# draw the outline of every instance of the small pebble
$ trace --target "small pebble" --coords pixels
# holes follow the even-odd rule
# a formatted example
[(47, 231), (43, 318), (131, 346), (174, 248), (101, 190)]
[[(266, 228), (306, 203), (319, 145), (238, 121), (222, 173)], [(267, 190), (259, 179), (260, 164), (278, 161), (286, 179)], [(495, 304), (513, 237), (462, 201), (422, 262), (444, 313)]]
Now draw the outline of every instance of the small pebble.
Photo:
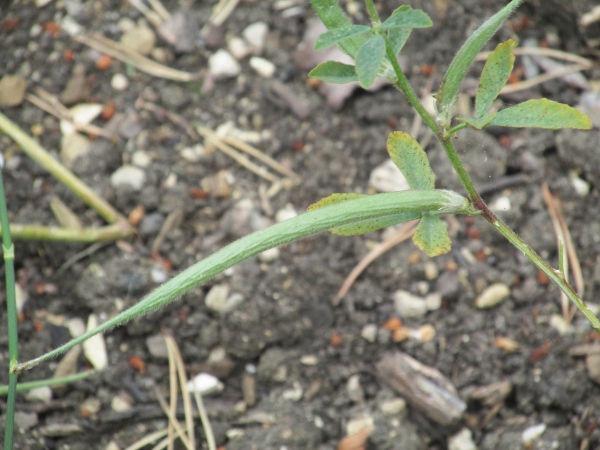
[(279, 258), (280, 252), (279, 248), (275, 247), (267, 250), (263, 252), (258, 256), (260, 260), (261, 261), (265, 263), (273, 262)]
[(146, 179), (145, 171), (133, 165), (123, 165), (112, 174), (110, 179), (112, 187), (118, 188), (126, 185), (130, 186), (134, 190), (139, 191), (144, 186)]
[(385, 401), (380, 404), (379, 408), (384, 415), (388, 416), (395, 416), (397, 415), (406, 409), (406, 401), (401, 398), (396, 398), (389, 400)]
[(14, 423), (15, 429), (19, 430), (19, 432), (23, 433), (33, 427), (39, 423), (39, 421), (37, 413), (33, 412), (30, 413), (22, 411), (16, 411), (14, 417)]
[(508, 297), (510, 293), (510, 289), (506, 284), (502, 283), (495, 283), (487, 288), (479, 295), (475, 301), (475, 306), (480, 309), (490, 308), (496, 306)]
[(398, 290), (393, 294), (394, 302), (394, 308), (402, 318), (421, 318), (427, 313), (428, 307), (425, 299), (416, 296), (404, 290)]
[(122, 91), (126, 90), (129, 86), (129, 81), (127, 77), (123, 74), (119, 73), (115, 73), (117, 74), (114, 74), (111, 80), (111, 87), (116, 91)]
[(16, 308), (18, 313), (22, 313), (24, 305), (25, 305), (29, 298), (29, 294), (18, 284), (15, 283), (15, 297)]
[(434, 262), (430, 261), (429, 261), (424, 264), (424, 274), (426, 279), (430, 281), (436, 279), (439, 275), (439, 271), (437, 266)]
[(146, 339), (146, 345), (151, 356), (158, 359), (168, 359), (168, 350), (166, 342), (164, 336), (161, 334), (158, 334), (150, 336)]
[(52, 391), (50, 387), (46, 386), (36, 388), (32, 389), (25, 392), (24, 395), (27, 401), (33, 402), (37, 402), (48, 403), (52, 400)]
[(213, 286), (207, 294), (205, 298), (205, 303), (208, 309), (214, 312), (220, 313), (224, 310), (227, 300), (229, 293), (229, 286), (225, 284), (222, 284)]
[(144, 55), (149, 55), (155, 47), (156, 41), (156, 37), (153, 31), (146, 26), (141, 25), (125, 31), (120, 40), (120, 44), (129, 50)]
[(404, 176), (392, 161), (390, 158), (388, 160), (375, 168), (371, 173), (369, 179), (369, 186), (380, 192), (392, 192), (406, 190), (410, 189), (410, 186)]
[(18, 75), (4, 75), (0, 81), (0, 106), (7, 106), (12, 107), (17, 106), (23, 102), (26, 91), (27, 83), (25, 79)]
[(97, 398), (92, 397), (84, 399), (80, 406), (80, 413), (83, 418), (87, 419), (89, 418), (94, 419), (96, 415), (100, 410), (102, 406), (101, 401)]
[(300, 363), (307, 366), (316, 366), (318, 363), (318, 358), (314, 355), (305, 355), (300, 358)]
[(204, 146), (200, 144), (197, 144), (191, 147), (186, 147), (181, 150), (180, 154), (182, 158), (189, 162), (199, 162), (200, 160), (206, 153)]
[(272, 78), (276, 70), (276, 66), (270, 61), (264, 58), (258, 57), (254, 57), (250, 58), (249, 64), (258, 74), (265, 78)]
[(296, 217), (298, 214), (294, 207), (290, 204), (288, 203), (285, 207), (281, 209), (276, 212), (275, 217), (276, 222), (282, 222), (289, 219)]
[(527, 444), (537, 439), (544, 433), (546, 429), (546, 425), (543, 423), (529, 427), (523, 431), (522, 435), (522, 439), (523, 443)]
[(111, 401), (111, 409), (114, 411), (119, 412), (123, 412), (128, 410), (131, 409), (132, 405), (130, 399), (126, 398), (127, 397), (120, 395), (116, 395), (118, 396), (113, 397)]
[[(99, 370), (105, 368), (108, 364), (108, 358), (105, 340), (102, 333), (94, 335), (82, 344), (85, 357), (95, 369)], [(88, 318), (86, 330), (87, 332), (98, 326), (98, 319), (95, 314), (91, 314)]]
[(67, 167), (72, 168), (76, 159), (89, 153), (92, 144), (90, 140), (82, 134), (75, 132), (76, 133), (63, 134), (61, 138), (61, 142), (60, 157), (62, 161)]
[(562, 315), (554, 314), (553, 314), (550, 319), (550, 326), (559, 332), (559, 334), (564, 335), (569, 332), (570, 327), (570, 323), (565, 320)]
[(360, 375), (352, 375), (348, 380), (346, 386), (347, 394), (349, 399), (355, 403), (360, 403), (364, 401), (364, 391), (360, 383)]
[(452, 436), (448, 440), (448, 450), (477, 450), (477, 447), (473, 440), (472, 433), (468, 428), (464, 428), (456, 434)]
[(168, 276), (167, 272), (163, 269), (159, 267), (156, 267), (151, 270), (150, 275), (152, 282), (157, 284), (161, 284), (167, 281), (169, 277)]
[(187, 383), (187, 388), (188, 392), (198, 392), (202, 395), (207, 395), (218, 394), (224, 389), (224, 385), (217, 378), (210, 374), (206, 373), (200, 373)]
[(511, 208), (511, 202), (509, 198), (505, 196), (498, 197), (495, 201), (490, 204), (490, 209), (494, 211), (494, 212), (498, 212), (509, 211)]
[(593, 353), (586, 356), (586, 367), (588, 376), (591, 380), (597, 384), (600, 384), (600, 354)]
[(227, 78), (232, 78), (237, 76), (241, 73), (241, 68), (239, 64), (231, 54), (225, 50), (221, 49), (211, 55), (208, 61), (209, 69), (210, 73), (218, 79)]
[(249, 45), (250, 49), (253, 54), (257, 55), (262, 53), (264, 49), (266, 37), (268, 32), (268, 25), (264, 22), (256, 22), (251, 24), (242, 31), (242, 36), (246, 41)]
[(73, 318), (66, 321), (66, 326), (69, 331), (71, 338), (76, 338), (82, 335), (85, 331), (85, 324), (81, 318)]
[(442, 302), (442, 298), (440, 293), (436, 292), (430, 294), (425, 297), (425, 302), (428, 310), (431, 311), (437, 310), (441, 308)]
[(149, 155), (146, 151), (140, 150), (136, 151), (132, 155), (131, 161), (133, 165), (143, 168), (147, 168), (151, 163), (152, 161)]
[(284, 399), (296, 402), (301, 400), (303, 396), (303, 390), (301, 386), (298, 382), (294, 382), (294, 387), (283, 391), (282, 396)]
[(367, 324), (362, 328), (361, 333), (361, 337), (367, 341), (371, 343), (375, 343), (377, 339), (378, 329), (378, 327), (374, 324)]
[(228, 50), (237, 60), (241, 60), (248, 56), (251, 52), (251, 50), (247, 44), (244, 40), (238, 37), (233, 37), (228, 44)]
[(576, 193), (581, 197), (585, 197), (589, 194), (590, 190), (590, 184), (586, 181), (579, 177), (575, 175), (576, 176), (571, 176), (570, 180), (573, 187)]

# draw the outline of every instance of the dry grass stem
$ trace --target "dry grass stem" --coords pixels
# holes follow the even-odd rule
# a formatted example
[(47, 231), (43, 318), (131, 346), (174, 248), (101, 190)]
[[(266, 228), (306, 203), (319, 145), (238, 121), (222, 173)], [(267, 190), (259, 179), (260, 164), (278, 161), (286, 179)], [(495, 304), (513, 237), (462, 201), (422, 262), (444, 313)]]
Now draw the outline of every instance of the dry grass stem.
[(232, 13), (235, 9), (240, 0), (220, 0), (213, 8), (211, 15), (209, 19), (208, 24), (212, 25), (217, 27), (223, 24)]
[(115, 58), (121, 61), (132, 65), (141, 71), (153, 76), (180, 82), (189, 82), (199, 79), (198, 75), (170, 68), (126, 48), (116, 42), (97, 34), (89, 36), (81, 34), (71, 36), (74, 40)]
[(197, 126), (196, 129), (200, 135), (204, 137), (209, 142), (247, 169), (259, 176), (273, 183), (280, 181), (279, 177), (272, 174), (262, 167), (259, 166), (254, 163), (244, 155), (240, 153), (229, 145), (226, 144), (223, 139), (210, 129), (201, 126)]
[(411, 221), (402, 225), (392, 237), (382, 242), (375, 247), (355, 266), (342, 285), (342, 286), (331, 303), (335, 306), (339, 305), (340, 301), (346, 294), (355, 281), (366, 268), (374, 261), (386, 252), (397, 245), (411, 237), (414, 233), (417, 227), (418, 221)]

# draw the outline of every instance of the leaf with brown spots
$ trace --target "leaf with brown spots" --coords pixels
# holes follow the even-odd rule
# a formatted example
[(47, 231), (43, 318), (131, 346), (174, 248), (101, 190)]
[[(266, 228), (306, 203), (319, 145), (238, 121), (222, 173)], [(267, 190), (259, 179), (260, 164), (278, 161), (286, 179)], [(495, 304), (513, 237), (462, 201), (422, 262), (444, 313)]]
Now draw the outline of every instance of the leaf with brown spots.
[(411, 188), (417, 190), (427, 190), (435, 188), (435, 176), (431, 168), (426, 154), (417, 141), (407, 133), (403, 132), (394, 132), (390, 134), (387, 143), (387, 148), (391, 158), (394, 163), (400, 170), (406, 179)]
[(488, 123), (490, 125), (521, 128), (528, 127), (532, 128), (555, 129), (569, 128), (582, 129), (591, 129), (591, 122), (589, 117), (580, 111), (568, 105), (545, 99), (535, 99), (521, 103), (498, 112), (494, 118)]
[(445, 223), (438, 216), (428, 215), (424, 215), (413, 236), (413, 243), (430, 256), (436, 256), (447, 253), (451, 250), (451, 240), (448, 234)]

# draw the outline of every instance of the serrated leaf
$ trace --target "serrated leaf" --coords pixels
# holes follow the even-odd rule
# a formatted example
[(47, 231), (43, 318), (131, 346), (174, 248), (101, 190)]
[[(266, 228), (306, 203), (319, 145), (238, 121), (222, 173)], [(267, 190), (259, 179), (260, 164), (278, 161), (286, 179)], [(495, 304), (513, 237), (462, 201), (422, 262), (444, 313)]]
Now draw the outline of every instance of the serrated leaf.
[(330, 30), (320, 35), (317, 40), (314, 47), (315, 50), (320, 50), (325, 49), (349, 38), (355, 36), (367, 33), (370, 31), (370, 27), (363, 25), (352, 25), (347, 27)]
[(423, 214), (414, 212), (412, 213), (404, 213), (373, 219), (361, 221), (327, 230), (336, 235), (347, 236), (360, 235), (403, 223), (421, 218)]
[(373, 85), (385, 56), (385, 40), (381, 35), (375, 34), (377, 35), (371, 35), (367, 41), (359, 50), (356, 57), (356, 70), (361, 87), (368, 89)]
[(421, 220), (413, 236), (413, 241), (415, 245), (430, 256), (436, 256), (448, 253), (451, 249), (451, 244), (452, 242), (448, 234), (445, 223), (438, 217), (433, 215), (425, 215)]
[(477, 118), (461, 117), (455, 118), (459, 121), (466, 123), (471, 126), (475, 128), (480, 130), (484, 127), (488, 125), (491, 121), (497, 114), (497, 112), (491, 112), (487, 114), (486, 113), (483, 117)]
[(424, 28), (432, 26), (432, 22), (429, 16), (424, 11), (416, 9), (402, 9), (398, 8), (392, 15), (381, 24), (381, 28), (385, 29), (398, 28)]
[(391, 158), (394, 163), (400, 170), (406, 179), (411, 188), (417, 190), (426, 190), (435, 188), (435, 176), (431, 168), (426, 154), (421, 147), (418, 142), (407, 133), (398, 131), (390, 134), (387, 141), (387, 148)]
[[(410, 212), (408, 213), (401, 213), (373, 219), (362, 220), (346, 225), (329, 229), (331, 233), (342, 236), (360, 235), (384, 228), (420, 218), (422, 214), (419, 212)], [(364, 197), (367, 195), (352, 193), (336, 193), (324, 198), (308, 207), (306, 211), (313, 211), (313, 210), (347, 201)]]
[(523, 127), (551, 129), (573, 128), (578, 129), (591, 129), (591, 122), (589, 117), (582, 112), (568, 105), (545, 99), (533, 99), (505, 109), (498, 112), (494, 118), (489, 122), (489, 125), (523, 128)]
[[(336, 0), (311, 0), (311, 2), (315, 11), (325, 26), (329, 31), (340, 28), (346, 28), (352, 25), (352, 24), (338, 4)], [(349, 38), (339, 43), (338, 45), (343, 52), (354, 58), (357, 56), (358, 51), (367, 39), (365, 35), (358, 35)]]
[(357, 77), (355, 66), (349, 65), (334, 61), (329, 61), (320, 64), (309, 72), (309, 76), (319, 79), (326, 82), (338, 84), (343, 84), (358, 81), (358, 75)]
[(476, 113), (477, 117), (482, 117), (489, 109), (506, 83), (513, 69), (515, 57), (513, 51), (517, 44), (512, 38), (507, 41), (499, 44), (491, 54), (487, 60), (481, 75), (478, 89), (476, 97)]
[(466, 41), (456, 55), (448, 68), (441, 86), (436, 96), (436, 104), (442, 123), (449, 123), (453, 107), (459, 92), (460, 86), (473, 60), (485, 44), (495, 33), (506, 19), (524, 0), (512, 0), (509, 4), (481, 25)]

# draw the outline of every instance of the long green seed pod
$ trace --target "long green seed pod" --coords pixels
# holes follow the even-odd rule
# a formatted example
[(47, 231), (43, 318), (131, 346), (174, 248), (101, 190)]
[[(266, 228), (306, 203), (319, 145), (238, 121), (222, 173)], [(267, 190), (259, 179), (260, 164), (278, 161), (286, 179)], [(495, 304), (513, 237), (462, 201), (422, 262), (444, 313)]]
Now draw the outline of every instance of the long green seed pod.
[(66, 351), (95, 335), (122, 324), (137, 317), (154, 311), (164, 306), (193, 288), (205, 282), (230, 267), (271, 248), (333, 228), (358, 222), (408, 212), (420, 212), (424, 214), (477, 214), (470, 202), (464, 197), (452, 191), (442, 190), (412, 190), (372, 195), (324, 207), (298, 216), (243, 237), (193, 265), (153, 291), (136, 304), (90, 331), (58, 348), (30, 361), (17, 365), (13, 372), (18, 372), (30, 369), (39, 363)]

